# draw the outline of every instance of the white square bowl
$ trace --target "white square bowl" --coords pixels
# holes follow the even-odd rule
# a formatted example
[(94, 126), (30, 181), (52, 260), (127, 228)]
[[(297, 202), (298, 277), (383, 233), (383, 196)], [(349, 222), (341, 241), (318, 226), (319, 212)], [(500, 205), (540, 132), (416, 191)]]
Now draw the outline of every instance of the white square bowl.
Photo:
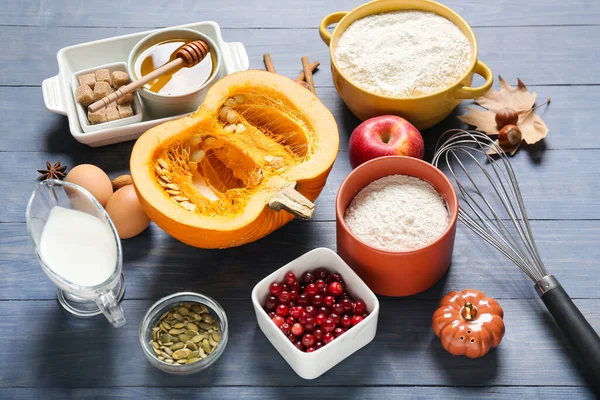
[[(353, 270), (332, 250), (325, 248), (318, 248), (304, 254), (266, 277), (255, 286), (252, 292), (252, 301), (255, 311), (259, 327), (276, 349), (298, 375), (305, 379), (313, 379), (318, 377), (358, 350), (372, 341), (376, 334), (379, 308), (379, 303), (376, 296)], [(314, 270), (319, 267), (325, 267), (330, 271), (339, 273), (342, 277), (348, 293), (355, 299), (361, 299), (365, 302), (369, 315), (362, 321), (328, 344), (311, 353), (302, 352), (294, 346), (269, 317), (263, 306), (269, 294), (269, 287), (272, 282), (280, 282), (288, 271), (294, 272), (298, 278), (305, 272)]]
[(91, 73), (99, 69), (108, 69), (110, 74), (115, 71), (127, 72), (126, 63), (124, 61), (97, 66), (73, 73), (72, 86), (72, 93), (74, 97), (78, 116), (81, 127), (84, 132), (90, 132), (103, 129), (108, 129), (135, 123), (141, 122), (143, 118), (142, 104), (141, 103), (139, 94), (134, 91), (134, 98), (132, 106), (134, 113), (131, 117), (124, 118), (108, 122), (97, 124), (91, 124), (88, 119), (87, 114), (87, 107), (83, 106), (76, 101), (76, 90), (79, 85), (78, 77)]

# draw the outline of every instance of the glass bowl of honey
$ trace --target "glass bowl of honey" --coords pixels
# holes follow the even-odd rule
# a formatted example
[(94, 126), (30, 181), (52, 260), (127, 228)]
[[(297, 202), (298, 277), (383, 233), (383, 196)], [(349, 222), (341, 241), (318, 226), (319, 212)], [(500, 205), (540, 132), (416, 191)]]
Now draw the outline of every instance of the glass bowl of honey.
[(196, 110), (203, 100), (209, 87), (221, 77), (221, 51), (212, 39), (199, 31), (183, 28), (169, 28), (147, 36), (139, 42), (132, 50), (129, 55), (127, 66), (128, 74), (135, 79), (139, 79), (175, 59), (177, 51), (187, 43), (201, 39), (209, 48), (208, 54), (196, 65), (189, 67), (184, 66), (151, 81), (138, 90), (151, 117), (158, 118), (188, 113)]

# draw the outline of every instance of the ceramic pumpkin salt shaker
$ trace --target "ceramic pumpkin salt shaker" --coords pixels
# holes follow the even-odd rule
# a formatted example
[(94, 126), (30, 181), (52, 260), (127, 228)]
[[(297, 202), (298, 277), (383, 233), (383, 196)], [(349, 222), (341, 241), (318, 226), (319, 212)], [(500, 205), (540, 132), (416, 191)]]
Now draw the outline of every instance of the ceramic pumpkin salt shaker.
[(505, 331), (503, 320), (503, 310), (495, 299), (486, 297), (484, 293), (476, 290), (467, 289), (460, 292), (453, 291), (444, 296), (440, 302), (440, 306), (435, 312), (432, 319), (432, 326), (435, 333), (440, 339), (444, 349), (454, 355), (464, 355), (470, 358), (475, 358), (483, 356), (488, 353), (490, 349), (498, 346), (501, 341)]

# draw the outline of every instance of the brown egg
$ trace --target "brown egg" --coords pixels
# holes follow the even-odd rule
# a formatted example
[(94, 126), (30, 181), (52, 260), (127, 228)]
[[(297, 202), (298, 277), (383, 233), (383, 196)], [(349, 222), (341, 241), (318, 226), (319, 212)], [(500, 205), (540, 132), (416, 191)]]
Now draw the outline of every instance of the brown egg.
[(67, 181), (81, 186), (89, 191), (103, 207), (107, 204), (109, 198), (113, 194), (112, 185), (110, 179), (104, 171), (98, 167), (90, 164), (82, 164), (76, 166), (70, 170), (65, 179)]
[(110, 198), (106, 206), (106, 210), (113, 222), (121, 239), (125, 239), (130, 238), (139, 234), (147, 228), (150, 222), (150, 218), (144, 212), (138, 198), (133, 185), (127, 185), (117, 190)]

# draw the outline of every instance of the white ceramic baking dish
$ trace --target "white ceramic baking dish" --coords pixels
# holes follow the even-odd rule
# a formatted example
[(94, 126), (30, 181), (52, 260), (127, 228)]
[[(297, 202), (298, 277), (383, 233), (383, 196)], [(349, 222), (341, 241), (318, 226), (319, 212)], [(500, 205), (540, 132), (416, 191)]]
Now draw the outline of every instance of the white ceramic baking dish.
[[(102, 129), (87, 133), (83, 131), (77, 115), (76, 104), (71, 88), (73, 74), (79, 71), (111, 63), (126, 62), (130, 52), (139, 41), (146, 36), (160, 30), (152, 30), (65, 47), (57, 52), (59, 71), (58, 75), (44, 80), (42, 84), (42, 89), (45, 105), (48, 110), (68, 116), (70, 132), (76, 140), (92, 147), (102, 146), (135, 139), (148, 129), (166, 121), (181, 117), (181, 115), (157, 119), (153, 119), (148, 113), (143, 113), (143, 121), (124, 126)], [(222, 54), (221, 72), (223, 76), (239, 71), (248, 69), (249, 65), (248, 55), (242, 43), (236, 42), (224, 42), (219, 25), (212, 21), (207, 21), (178, 26), (203, 33), (212, 39)]]

